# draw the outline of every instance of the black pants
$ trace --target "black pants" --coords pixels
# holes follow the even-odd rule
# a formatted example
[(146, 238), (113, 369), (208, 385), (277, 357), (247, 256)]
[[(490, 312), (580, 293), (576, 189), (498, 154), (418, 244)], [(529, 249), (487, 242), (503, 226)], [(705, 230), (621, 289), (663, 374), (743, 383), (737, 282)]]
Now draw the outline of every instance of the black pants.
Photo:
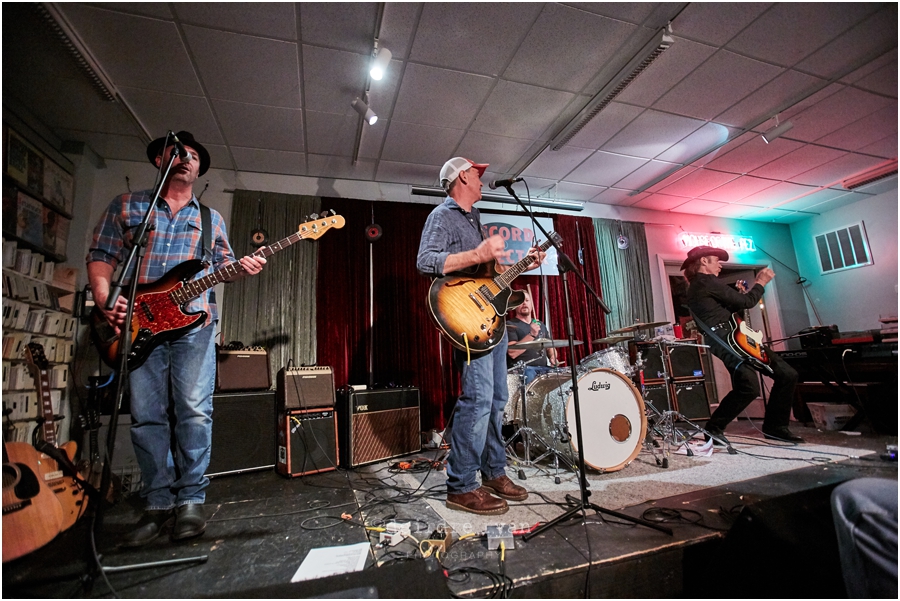
[[(718, 407), (707, 423), (707, 427), (713, 426), (723, 430), (734, 419), (760, 394), (758, 372), (749, 366), (747, 362), (741, 363), (739, 358), (725, 348), (717, 340), (709, 340), (710, 352), (723, 361), (732, 378), (733, 389), (721, 400)], [(774, 371), (772, 388), (766, 407), (763, 428), (768, 429), (788, 426), (795, 388), (798, 380), (798, 372), (767, 347), (766, 350)]]

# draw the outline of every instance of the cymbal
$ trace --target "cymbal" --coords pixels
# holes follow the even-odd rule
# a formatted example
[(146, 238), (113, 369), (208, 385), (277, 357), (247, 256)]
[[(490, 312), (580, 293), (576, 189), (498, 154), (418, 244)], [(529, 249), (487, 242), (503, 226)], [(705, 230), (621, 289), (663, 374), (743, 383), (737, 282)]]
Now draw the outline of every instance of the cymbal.
[[(534, 349), (559, 348), (568, 346), (568, 340), (562, 339), (557, 340), (543, 339), (536, 339), (536, 340), (524, 342), (519, 342), (509, 347), (510, 349), (515, 350), (526, 349), (524, 350)], [(583, 341), (575, 340), (574, 343), (575, 346), (582, 345)]]
[(619, 335), (617, 336), (610, 336), (592, 341), (592, 344), (615, 344), (621, 342), (632, 340), (632, 336), (626, 335)]
[(609, 332), (609, 334), (619, 334), (633, 332), (643, 329), (650, 329), (662, 326), (668, 325), (672, 322), (663, 321), (658, 322), (644, 323), (639, 322), (628, 326), (623, 327), (613, 331)]

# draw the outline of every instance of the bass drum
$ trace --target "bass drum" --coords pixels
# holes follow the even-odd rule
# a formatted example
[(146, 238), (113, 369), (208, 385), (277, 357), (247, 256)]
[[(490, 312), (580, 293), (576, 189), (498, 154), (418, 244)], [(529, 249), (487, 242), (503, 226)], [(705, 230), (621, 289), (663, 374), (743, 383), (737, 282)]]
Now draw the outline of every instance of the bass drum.
[[(578, 378), (578, 386), (582, 423), (582, 433), (585, 438), (584, 449), (585, 465), (602, 472), (611, 472), (620, 470), (631, 462), (639, 453), (646, 434), (647, 426), (644, 403), (638, 391), (629, 379), (617, 371), (603, 368), (580, 374)], [(526, 394), (529, 425), (558, 451), (577, 456), (578, 448), (574, 401), (570, 374), (544, 374), (529, 384)]]

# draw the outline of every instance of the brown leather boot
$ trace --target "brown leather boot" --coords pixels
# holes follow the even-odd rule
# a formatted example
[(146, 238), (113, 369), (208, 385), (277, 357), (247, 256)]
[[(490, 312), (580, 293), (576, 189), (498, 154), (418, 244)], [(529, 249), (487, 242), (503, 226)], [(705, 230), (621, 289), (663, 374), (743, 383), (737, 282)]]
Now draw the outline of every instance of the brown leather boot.
[(482, 487), (471, 492), (458, 494), (452, 493), (447, 494), (446, 506), (451, 509), (469, 512), (482, 515), (497, 515), (506, 513), (508, 510), (508, 506), (506, 502), (491, 495), (487, 490)]
[(526, 489), (513, 483), (508, 476), (504, 475), (492, 480), (487, 480), (482, 482), (482, 487), (487, 489), (494, 494), (504, 499), (516, 501), (522, 501), (528, 499), (528, 493)]

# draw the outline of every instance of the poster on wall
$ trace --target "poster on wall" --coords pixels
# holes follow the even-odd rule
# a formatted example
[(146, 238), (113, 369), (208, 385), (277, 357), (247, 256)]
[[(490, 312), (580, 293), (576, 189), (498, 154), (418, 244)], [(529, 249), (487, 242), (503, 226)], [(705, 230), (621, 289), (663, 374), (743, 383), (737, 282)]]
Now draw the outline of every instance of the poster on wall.
[(16, 226), (16, 236), (39, 247), (43, 245), (43, 205), (38, 201), (20, 192), (17, 197)]
[(53, 162), (48, 160), (44, 164), (43, 196), (48, 201), (57, 207), (67, 212), (71, 213), (73, 201), (73, 177)]
[[(499, 235), (505, 240), (505, 257), (498, 262), (503, 265), (507, 266), (515, 264), (525, 256), (530, 248), (534, 246), (536, 238), (539, 244), (544, 242), (545, 238), (540, 229), (535, 227), (530, 218), (520, 215), (505, 215), (493, 214), (486, 211), (481, 214), (482, 226), (486, 236)], [(551, 246), (547, 252), (547, 256), (540, 269), (527, 272), (531, 275), (559, 275), (557, 264), (557, 250)], [(550, 218), (540, 217), (535, 220), (549, 233), (553, 233), (553, 224)]]

